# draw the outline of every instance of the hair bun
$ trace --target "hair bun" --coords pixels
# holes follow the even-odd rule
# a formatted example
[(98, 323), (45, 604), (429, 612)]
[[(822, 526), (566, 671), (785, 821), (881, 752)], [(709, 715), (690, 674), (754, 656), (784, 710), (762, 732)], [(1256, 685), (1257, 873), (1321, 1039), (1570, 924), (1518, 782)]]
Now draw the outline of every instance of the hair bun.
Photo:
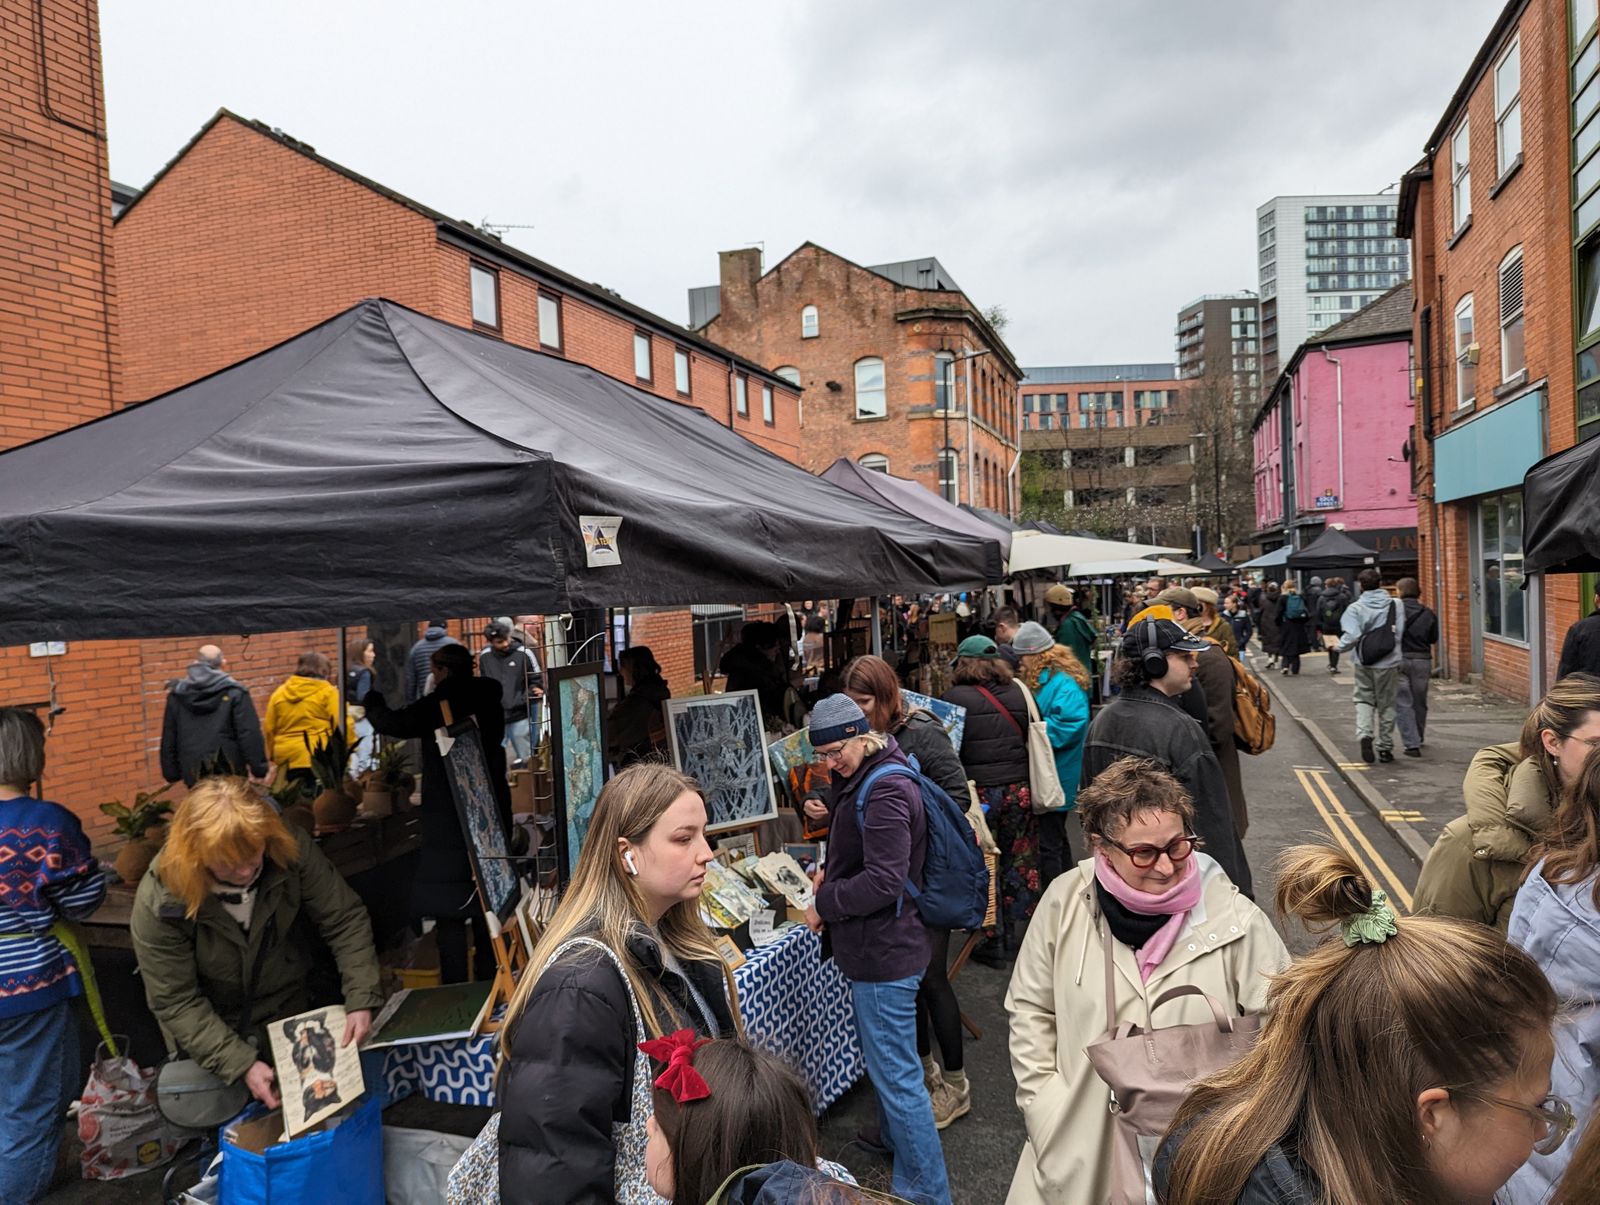
[(1371, 908), (1374, 888), (1367, 876), (1347, 854), (1333, 847), (1308, 844), (1287, 848), (1278, 859), (1275, 903), (1280, 916), (1294, 916), (1310, 929), (1326, 928), (1367, 912)]

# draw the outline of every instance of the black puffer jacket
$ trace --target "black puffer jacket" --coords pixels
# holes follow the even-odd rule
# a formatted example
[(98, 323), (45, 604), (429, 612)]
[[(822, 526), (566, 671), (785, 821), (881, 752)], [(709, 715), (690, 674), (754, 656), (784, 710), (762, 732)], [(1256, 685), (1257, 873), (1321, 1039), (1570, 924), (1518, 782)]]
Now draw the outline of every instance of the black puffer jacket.
[(956, 685), (945, 694), (944, 701), (964, 707), (967, 713), (960, 758), (970, 779), (980, 787), (998, 786), (1029, 781), (1028, 751), (1023, 735), (1029, 722), (1026, 702), (1020, 687), (1013, 682), (987, 689), (1006, 708), (1003, 714), (975, 685)]
[(967, 785), (968, 775), (942, 723), (928, 711), (914, 710), (893, 734), (906, 757), (915, 757), (921, 772), (936, 783), (964, 810), (969, 804)]
[[(611, 960), (589, 947), (575, 952), (540, 976), (510, 1039), (510, 1054), (500, 1080), (501, 1122), (499, 1132), (500, 1198), (506, 1205), (551, 1201), (604, 1202), (614, 1201), (615, 1152), (612, 1125), (630, 1121), (636, 1034), (627, 986)], [(682, 975), (666, 969), (655, 936), (642, 928), (629, 943), (629, 951), (650, 985), (666, 1033), (686, 1026), (705, 1036), (732, 1037), (734, 1026), (721, 965), (684, 962)], [(687, 985), (690, 980), (712, 1013), (717, 1032), (710, 1033)]]

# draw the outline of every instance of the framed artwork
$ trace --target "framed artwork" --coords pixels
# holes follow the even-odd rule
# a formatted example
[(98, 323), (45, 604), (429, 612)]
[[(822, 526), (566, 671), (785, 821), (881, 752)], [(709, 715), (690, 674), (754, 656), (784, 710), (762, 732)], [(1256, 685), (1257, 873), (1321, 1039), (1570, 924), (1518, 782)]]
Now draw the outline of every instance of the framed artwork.
[(809, 876), (816, 871), (822, 862), (822, 849), (820, 843), (785, 843), (782, 848), (784, 853), (794, 860), (804, 874)]
[(746, 959), (744, 954), (730, 937), (726, 935), (719, 935), (715, 940), (716, 947), (730, 971), (736, 970), (743, 965)]
[(759, 842), (754, 828), (740, 832), (727, 834), (718, 840), (716, 847), (717, 851), (726, 851), (732, 856), (727, 859), (730, 865), (735, 865), (745, 857), (755, 858), (760, 856)]
[(604, 726), (604, 665), (598, 662), (548, 669), (546, 676), (546, 697), (550, 701), (551, 765), (556, 816), (556, 842), (559, 879), (563, 885), (570, 879), (606, 776), (606, 746)]
[(902, 689), (901, 693), (903, 705), (908, 709), (921, 709), (930, 712), (943, 724), (958, 754), (962, 746), (966, 717), (966, 708), (927, 695)]
[(664, 703), (672, 763), (700, 783), (708, 809), (708, 834), (777, 817), (774, 783), (761, 716), (758, 692), (751, 690), (697, 697), (671, 698)]
[(491, 779), (478, 726), (471, 718), (450, 725), (445, 731), (450, 743), (442, 757), (462, 829), (466, 836), (472, 867), (485, 912), (504, 922), (510, 917), (521, 895), (520, 884), (510, 853), (500, 807)]

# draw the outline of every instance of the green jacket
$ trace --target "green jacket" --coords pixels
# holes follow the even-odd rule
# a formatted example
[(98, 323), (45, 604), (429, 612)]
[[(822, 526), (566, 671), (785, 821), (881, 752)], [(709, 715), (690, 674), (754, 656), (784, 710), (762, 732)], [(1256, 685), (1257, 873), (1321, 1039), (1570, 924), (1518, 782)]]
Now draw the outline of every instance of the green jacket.
[[(313, 1007), (307, 986), (313, 958), (304, 926), (309, 921), (333, 952), (341, 975), (346, 1009), (378, 1009), (383, 1003), (378, 962), (367, 910), (307, 833), (293, 828), (299, 843), (298, 861), (284, 869), (269, 861), (263, 868), (249, 931), (244, 930), (214, 899), (208, 898), (193, 921), (185, 918), (183, 905), (158, 878), (163, 855), (158, 855), (138, 887), (129, 925), (149, 1005), (172, 1045), (230, 1083), (239, 1080), (255, 1061), (272, 1061), (265, 1024)], [(246, 978), (252, 966), (258, 966), (249, 1018), (241, 1018)]]
[(1095, 666), (1091, 656), (1098, 639), (1098, 632), (1093, 623), (1079, 609), (1071, 610), (1053, 632), (1056, 643), (1069, 648), (1083, 665), (1092, 680), (1095, 675)]

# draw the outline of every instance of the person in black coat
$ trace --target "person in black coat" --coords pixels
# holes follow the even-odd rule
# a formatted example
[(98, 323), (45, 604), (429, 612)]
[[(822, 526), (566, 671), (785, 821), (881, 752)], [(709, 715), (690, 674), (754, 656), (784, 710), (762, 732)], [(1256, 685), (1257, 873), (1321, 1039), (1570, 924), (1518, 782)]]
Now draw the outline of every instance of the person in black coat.
[(160, 743), (160, 762), (164, 780), (170, 784), (180, 780), (193, 787), (201, 765), (221, 755), (238, 775), (247, 772), (257, 780), (267, 775), (268, 763), (260, 724), (248, 689), (226, 672), (227, 660), (220, 646), (207, 644), (198, 650), (197, 659), (187, 667), (185, 678), (170, 682)]
[(1268, 582), (1264, 589), (1256, 622), (1257, 630), (1262, 648), (1268, 657), (1266, 669), (1277, 668), (1282, 629), (1284, 602), (1277, 582)]
[(731, 978), (699, 913), (699, 894), (712, 851), (705, 838), (706, 808), (694, 781), (666, 764), (643, 762), (621, 771), (605, 785), (598, 800), (570, 882), (514, 993), (501, 1034), (499, 1153), (499, 1199), (507, 1205), (649, 1199), (644, 1194), (644, 1138), (654, 1108), (650, 1082), (658, 1072), (637, 1048), (637, 1042), (688, 1028), (703, 1037), (732, 1037), (738, 1029)]
[[(1337, 641), (1342, 635), (1342, 621), (1345, 610), (1352, 604), (1354, 597), (1345, 579), (1341, 577), (1331, 577), (1325, 582), (1323, 592), (1319, 597), (1316, 618), (1318, 629), (1325, 636), (1333, 636)], [(1340, 654), (1336, 644), (1328, 647), (1329, 672), (1337, 675)]]
[(402, 709), (391, 709), (381, 692), (371, 689), (363, 700), (366, 716), (376, 732), (393, 737), (421, 740), (421, 851), (412, 887), (411, 908), (414, 919), (435, 918), (442, 983), (462, 982), (468, 979), (466, 925), (471, 924), (478, 952), (476, 978), (483, 979), (493, 975), (494, 965), (469, 859), (467, 839), (460, 822), (447, 771), (434, 734), (446, 725), (443, 712), (448, 703), (453, 724), (475, 719), (509, 847), (511, 835), (511, 807), (503, 743), (504, 717), (499, 683), (475, 676), (472, 654), (457, 641), (434, 648), (429, 665), (435, 683), (432, 691)]
[(1593, 598), (1594, 608), (1589, 615), (1571, 626), (1564, 640), (1557, 671), (1557, 679), (1575, 672), (1583, 672), (1600, 675), (1600, 589)]

